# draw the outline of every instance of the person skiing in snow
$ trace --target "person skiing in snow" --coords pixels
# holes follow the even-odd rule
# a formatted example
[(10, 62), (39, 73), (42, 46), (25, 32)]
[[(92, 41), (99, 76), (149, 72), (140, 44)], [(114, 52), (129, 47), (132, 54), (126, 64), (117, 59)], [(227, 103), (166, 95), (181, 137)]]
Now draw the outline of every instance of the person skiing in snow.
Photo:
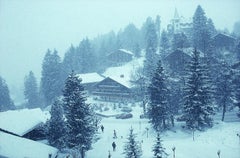
[(102, 132), (104, 132), (104, 126), (102, 124), (101, 127)]
[(116, 139), (117, 137), (116, 130), (114, 130), (114, 134), (113, 138)]
[(115, 151), (116, 147), (116, 143), (114, 142), (112, 143), (113, 151)]

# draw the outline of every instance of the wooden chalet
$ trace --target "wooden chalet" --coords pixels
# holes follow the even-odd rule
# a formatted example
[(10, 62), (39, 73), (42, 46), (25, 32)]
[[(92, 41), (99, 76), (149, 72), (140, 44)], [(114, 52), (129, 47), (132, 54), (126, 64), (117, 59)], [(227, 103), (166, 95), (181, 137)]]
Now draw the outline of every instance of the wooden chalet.
[(167, 56), (165, 57), (164, 61), (172, 71), (173, 74), (180, 74), (184, 73), (185, 65), (191, 60), (191, 56), (184, 52), (184, 51), (178, 49), (176, 50)]
[(87, 92), (91, 93), (91, 90), (93, 86), (94, 85), (98, 83), (104, 79), (105, 77), (97, 73), (87, 73), (85, 74), (77, 74), (78, 78), (79, 78), (83, 81), (80, 82), (82, 83), (84, 87)]
[(213, 43), (216, 48), (222, 50), (227, 50), (231, 51), (234, 50), (236, 42), (236, 39), (234, 37), (221, 33), (218, 34), (213, 37)]
[(131, 61), (133, 57), (133, 53), (127, 50), (123, 49), (118, 49), (117, 51), (110, 53), (107, 57), (107, 59), (110, 65), (113, 66), (120, 66), (125, 63)]
[(128, 102), (132, 100), (132, 93), (129, 87), (126, 86), (109, 77), (106, 78), (100, 82), (93, 86), (92, 91), (92, 95), (93, 95), (99, 100), (112, 102), (116, 102), (123, 103)]

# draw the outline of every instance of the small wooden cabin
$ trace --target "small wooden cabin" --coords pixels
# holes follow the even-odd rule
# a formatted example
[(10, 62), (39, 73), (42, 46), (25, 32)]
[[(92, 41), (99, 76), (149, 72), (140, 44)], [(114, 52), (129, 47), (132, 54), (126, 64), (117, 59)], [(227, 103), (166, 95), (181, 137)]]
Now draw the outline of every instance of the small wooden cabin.
[(236, 41), (237, 40), (233, 37), (232, 36), (221, 33), (218, 34), (213, 37), (213, 41), (214, 45), (217, 49), (223, 50), (227, 50), (231, 51), (234, 50)]
[(172, 71), (173, 74), (180, 74), (184, 73), (184, 70), (187, 63), (191, 60), (191, 56), (184, 52), (184, 51), (178, 49), (176, 50), (167, 56), (165, 57), (164, 61)]
[(130, 51), (123, 49), (118, 49), (118, 50), (111, 53), (107, 56), (108, 61), (111, 66), (120, 66), (125, 63), (131, 61), (133, 57), (133, 53)]

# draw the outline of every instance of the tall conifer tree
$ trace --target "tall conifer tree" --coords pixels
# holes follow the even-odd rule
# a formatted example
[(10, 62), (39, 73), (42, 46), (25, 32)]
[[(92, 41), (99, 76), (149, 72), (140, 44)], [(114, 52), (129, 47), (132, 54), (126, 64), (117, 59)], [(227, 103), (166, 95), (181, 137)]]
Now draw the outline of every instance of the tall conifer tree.
[(68, 147), (73, 148), (80, 149), (84, 146), (85, 150), (89, 150), (91, 146), (92, 142), (93, 135), (95, 134), (96, 128), (95, 130), (94, 118), (94, 114), (89, 104), (85, 103), (86, 99), (84, 88), (81, 83), (81, 79), (80, 79), (73, 73), (71, 73), (65, 82), (65, 85), (63, 93), (63, 104), (65, 112), (65, 116), (67, 120), (68, 135), (67, 142)]
[(145, 37), (146, 41), (146, 56), (145, 54), (146, 60), (144, 62), (144, 69), (146, 76), (150, 82), (150, 80), (153, 74), (157, 64), (158, 56), (156, 50), (157, 52), (157, 34), (154, 22), (153, 22), (151, 18), (147, 24), (146, 29), (146, 33)]
[(158, 130), (162, 130), (167, 128), (167, 122), (166, 122), (169, 118), (170, 114), (169, 113), (170, 109), (169, 108), (168, 96), (168, 90), (166, 84), (166, 77), (164, 73), (164, 70), (161, 64), (161, 61), (159, 60), (157, 67), (151, 81), (151, 83), (149, 87), (149, 91), (150, 95), (149, 100), (150, 98), (149, 108), (148, 110), (150, 122), (152, 123), (154, 129)]
[(27, 76), (25, 76), (24, 87), (24, 91), (25, 99), (27, 99), (27, 107), (30, 108), (35, 108), (40, 107), (40, 101), (38, 89), (37, 82), (36, 78), (33, 72), (31, 70)]
[(45, 106), (50, 105), (55, 98), (61, 95), (62, 85), (63, 85), (62, 70), (61, 60), (56, 50), (55, 49), (53, 53), (52, 54), (50, 50), (48, 50), (44, 58), (42, 65), (42, 70), (41, 85), (40, 89), (45, 101)]
[(205, 128), (206, 127), (211, 127), (213, 123), (212, 115), (214, 114), (214, 109), (212, 103), (211, 96), (212, 92), (211, 91), (211, 87), (209, 84), (206, 67), (200, 62), (200, 59), (199, 52), (195, 49), (190, 63), (189, 64), (187, 71), (188, 71), (188, 75), (186, 79), (187, 80), (185, 85), (184, 92), (183, 118), (186, 122), (186, 126), (190, 129), (197, 129), (201, 130)]
[(210, 38), (210, 33), (207, 26), (207, 18), (204, 11), (200, 5), (198, 5), (193, 17), (193, 35), (192, 33), (193, 41), (193, 46), (198, 49), (202, 51), (204, 52), (202, 53), (206, 53), (207, 49), (208, 50)]
[(47, 137), (50, 145), (51, 145), (58, 148), (58, 149), (62, 149), (62, 148), (66, 147), (67, 129), (65, 121), (64, 122), (63, 111), (62, 102), (59, 100), (55, 100), (53, 104), (52, 105), (50, 113), (51, 114), (51, 118), (47, 123), (48, 126), (47, 131)]
[(2, 111), (11, 110), (15, 109), (15, 106), (11, 98), (10, 97), (8, 86), (3, 78), (0, 75), (0, 112)]

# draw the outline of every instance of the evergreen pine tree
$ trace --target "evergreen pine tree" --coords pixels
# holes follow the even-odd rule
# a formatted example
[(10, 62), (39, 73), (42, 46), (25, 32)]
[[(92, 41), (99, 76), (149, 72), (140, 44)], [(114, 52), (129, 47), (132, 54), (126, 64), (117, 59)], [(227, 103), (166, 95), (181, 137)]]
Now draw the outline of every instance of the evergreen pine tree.
[(24, 91), (25, 99), (27, 99), (27, 108), (35, 108), (40, 107), (40, 100), (38, 90), (37, 81), (35, 76), (33, 72), (31, 70), (27, 76), (25, 76), (24, 87)]
[(53, 104), (52, 105), (50, 113), (51, 114), (51, 118), (47, 123), (47, 138), (49, 142), (49, 144), (53, 146), (59, 148), (57, 149), (61, 149), (65, 147), (66, 147), (67, 125), (66, 127), (66, 124), (64, 120), (63, 113), (63, 111), (62, 102), (59, 100), (55, 100)]
[(218, 105), (219, 105), (222, 110), (222, 121), (224, 121), (226, 111), (228, 110), (232, 103), (232, 98), (231, 100), (232, 94), (232, 88), (233, 90), (232, 83), (232, 76), (230, 68), (225, 61), (224, 63), (223, 61), (221, 68), (222, 66), (222, 69), (218, 71), (218, 73), (216, 81), (216, 101)]
[(151, 20), (150, 20), (147, 26), (146, 35), (145, 37), (146, 41), (146, 56), (145, 54), (146, 60), (144, 62), (144, 70), (147, 78), (150, 80), (153, 74), (157, 64), (158, 56), (156, 50), (157, 52), (157, 35), (155, 25), (153, 21)]
[(207, 18), (204, 11), (200, 5), (198, 5), (193, 17), (193, 30), (192, 34), (193, 40), (193, 46), (198, 49), (204, 52), (205, 53), (209, 46), (208, 46), (210, 39), (210, 33), (207, 26)]
[(140, 41), (140, 32), (137, 27), (133, 24), (130, 24), (126, 26), (122, 32), (121, 30), (118, 34), (118, 39), (121, 44), (121, 48), (127, 49), (135, 53), (135, 49), (136, 43), (137, 45)]
[(211, 18), (210, 17), (207, 21), (207, 30), (208, 30), (210, 34), (210, 38), (217, 34), (217, 31), (213, 22)]
[(78, 63), (79, 61), (80, 66), (75, 70), (79, 73), (87, 73), (95, 71), (95, 67), (96, 59), (95, 59), (93, 47), (92, 47), (90, 42), (87, 37), (86, 39), (82, 40), (79, 46), (76, 50), (76, 58)]
[(161, 61), (159, 60), (156, 71), (155, 72), (152, 78), (149, 88), (150, 97), (149, 98), (150, 100), (148, 112), (150, 121), (151, 122), (154, 129), (159, 130), (166, 129), (167, 127), (166, 121), (169, 119), (169, 104), (167, 99), (168, 97), (168, 90), (166, 86), (166, 78), (164, 72), (164, 70), (161, 64)]
[(234, 104), (237, 108), (238, 107), (239, 110), (237, 114), (239, 118), (240, 116), (240, 79), (239, 81), (240, 75), (240, 71), (239, 69), (234, 71), (233, 82), (233, 94)]
[(3, 78), (0, 75), (0, 112), (4, 111), (11, 110), (15, 109), (15, 106), (13, 102), (10, 97), (8, 86)]
[(67, 78), (68, 74), (69, 74), (73, 71), (71, 70), (76, 70), (81, 66), (77, 64), (79, 62), (75, 59), (77, 59), (76, 56), (76, 49), (72, 44), (69, 49), (67, 51), (64, 56), (63, 62), (62, 66), (63, 64), (63, 74), (64, 72), (63, 77), (66, 78)]
[(95, 130), (94, 114), (92, 110), (89, 105), (90, 104), (85, 103), (86, 99), (85, 95), (84, 88), (81, 83), (81, 79), (80, 79), (73, 73), (71, 73), (67, 79), (66, 78), (63, 94), (63, 103), (65, 112), (65, 116), (67, 120), (68, 134), (67, 143), (68, 147), (73, 148), (77, 148), (78, 150), (82, 147), (84, 146), (86, 150), (89, 150), (91, 146), (92, 142), (93, 135), (95, 134), (96, 128)]
[(136, 134), (133, 133), (133, 129), (131, 127), (129, 135), (127, 139), (128, 139), (128, 143), (127, 141), (124, 147), (124, 151), (123, 153), (125, 156), (125, 158), (140, 158), (142, 154), (142, 150), (140, 145), (139, 142), (136, 141)]
[(236, 54), (237, 60), (240, 61), (240, 41), (237, 45), (235, 50)]
[(149, 24), (150, 26), (153, 22), (153, 19), (151, 17), (147, 17), (146, 21), (144, 22), (141, 28), (141, 32), (140, 30), (141, 34), (141, 37), (140, 44), (142, 48), (146, 48), (147, 46), (147, 37), (146, 39), (148, 30)]
[(196, 50), (194, 50), (192, 58), (188, 68), (188, 75), (186, 79), (187, 80), (185, 85), (184, 92), (183, 118), (186, 122), (186, 124), (187, 128), (192, 129), (197, 129), (201, 130), (205, 128), (206, 127), (208, 127), (212, 126), (212, 122), (213, 122), (211, 115), (213, 115), (214, 114), (211, 97), (212, 92), (208, 80), (206, 67), (200, 62), (199, 52)]
[(161, 47), (163, 52), (161, 53), (166, 53), (166, 50), (170, 47), (170, 43), (167, 32), (165, 31), (167, 30), (163, 30), (161, 34), (160, 41), (160, 47)]
[(160, 32), (161, 22), (160, 17), (158, 14), (156, 17), (155, 24), (157, 36), (158, 41), (157, 43), (158, 47), (160, 43)]
[(154, 158), (165, 158), (169, 155), (165, 152), (165, 149), (162, 145), (162, 141), (160, 137), (160, 135), (158, 132), (157, 137), (157, 138), (153, 147)]
[(61, 70), (62, 70), (61, 60), (56, 50), (52, 53), (48, 50), (44, 58), (42, 65), (42, 71), (41, 84), (40, 89), (45, 101), (45, 106), (50, 105), (55, 98), (61, 95), (61, 92), (63, 83), (62, 74)]

